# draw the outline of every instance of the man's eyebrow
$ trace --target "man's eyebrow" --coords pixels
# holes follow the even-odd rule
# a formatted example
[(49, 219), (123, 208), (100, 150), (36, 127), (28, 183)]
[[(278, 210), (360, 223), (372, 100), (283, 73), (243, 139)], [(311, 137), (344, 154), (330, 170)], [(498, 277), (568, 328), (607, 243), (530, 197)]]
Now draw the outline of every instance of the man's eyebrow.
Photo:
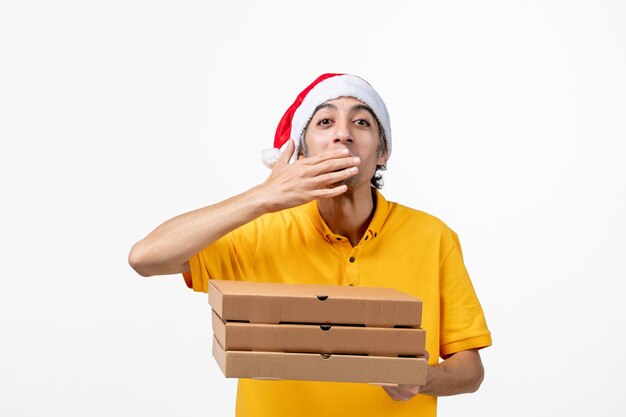
[(336, 106), (330, 103), (323, 103), (319, 105), (318, 105), (314, 111), (313, 114), (317, 113), (319, 110), (327, 108), (334, 110), (338, 109), (337, 108)]
[(373, 116), (371, 117), (375, 117), (375, 115), (372, 109), (368, 106), (364, 104), (358, 104), (354, 106), (353, 106), (351, 110), (353, 111), (364, 110), (368, 112)]
[[(364, 104), (355, 104), (351, 109), (352, 112), (363, 110), (368, 111), (374, 118), (375, 116), (373, 110), (368, 106)], [(337, 110), (337, 107), (333, 104), (326, 102), (328, 103), (323, 103), (316, 107), (315, 111), (312, 113), (315, 114), (320, 110), (325, 109)]]

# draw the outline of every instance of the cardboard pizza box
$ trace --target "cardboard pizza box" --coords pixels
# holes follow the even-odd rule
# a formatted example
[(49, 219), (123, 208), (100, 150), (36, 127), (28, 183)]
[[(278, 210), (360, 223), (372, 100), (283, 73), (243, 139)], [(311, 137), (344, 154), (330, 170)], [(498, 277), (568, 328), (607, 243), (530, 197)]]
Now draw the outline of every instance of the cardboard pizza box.
[(224, 351), (215, 337), (213, 343), (213, 355), (225, 376), (229, 378), (245, 378), (279, 380), (302, 380), (340, 382), (355, 382), (385, 385), (396, 385), (400, 384), (423, 385), (426, 378), (427, 362), (425, 358), (411, 357), (388, 357), (330, 354), (306, 353), (263, 352), (253, 351)]
[(277, 324), (282, 323), (303, 323), (363, 325), (370, 327), (415, 327), (421, 324), (422, 303), (420, 299), (391, 288), (385, 288), (300, 284), (263, 283), (222, 280), (209, 280), (209, 303), (219, 316), (225, 321), (247, 321), (251, 323)]
[(385, 328), (320, 324), (252, 324), (247, 322), (223, 321), (214, 310), (212, 316), (212, 326), (214, 334), (220, 345), (227, 351), (256, 351), (279, 352), (365, 354), (376, 356), (425, 356), (425, 330), (416, 327), (404, 328)]

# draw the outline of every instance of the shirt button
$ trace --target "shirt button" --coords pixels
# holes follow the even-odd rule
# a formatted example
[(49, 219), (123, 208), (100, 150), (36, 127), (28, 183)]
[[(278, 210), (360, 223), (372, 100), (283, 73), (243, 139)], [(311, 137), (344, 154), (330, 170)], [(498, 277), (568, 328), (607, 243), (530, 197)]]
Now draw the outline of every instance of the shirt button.
[(355, 262), (355, 258), (354, 257), (350, 257), (349, 260), (352, 264), (353, 263)]
[(365, 237), (365, 240), (368, 240), (369, 236), (367, 234)]

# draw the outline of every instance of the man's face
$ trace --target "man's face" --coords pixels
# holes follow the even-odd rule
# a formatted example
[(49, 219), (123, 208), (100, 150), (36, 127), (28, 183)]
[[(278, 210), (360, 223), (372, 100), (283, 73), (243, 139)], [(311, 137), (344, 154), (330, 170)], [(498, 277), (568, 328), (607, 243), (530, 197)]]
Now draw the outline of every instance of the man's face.
[(386, 154), (379, 154), (380, 132), (378, 124), (369, 107), (357, 99), (348, 97), (343, 97), (326, 102), (318, 107), (308, 125), (303, 139), (306, 143), (308, 150), (308, 156), (312, 156), (341, 147), (347, 148), (351, 153), (351, 155), (360, 157), (361, 161), (358, 174), (345, 182), (349, 186), (355, 186), (359, 184), (369, 184), (371, 178), (376, 171), (376, 165), (383, 165), (386, 161)]

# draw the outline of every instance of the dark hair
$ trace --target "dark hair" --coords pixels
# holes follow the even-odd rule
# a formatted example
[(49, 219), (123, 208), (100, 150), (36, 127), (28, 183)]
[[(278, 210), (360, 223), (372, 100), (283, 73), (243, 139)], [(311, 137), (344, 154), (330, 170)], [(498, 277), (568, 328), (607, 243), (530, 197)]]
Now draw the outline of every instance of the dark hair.
[[(383, 177), (381, 171), (385, 171), (387, 168), (386, 164), (376, 165), (376, 170), (373, 176), (370, 180), (371, 185), (377, 189), (381, 190), (384, 184)], [(379, 144), (377, 150), (377, 156), (381, 156), (387, 153), (387, 143), (385, 134), (377, 118), (375, 117), (378, 124), (380, 133), (380, 137)]]
[[(379, 157), (387, 152), (387, 145), (386, 136), (381, 124), (375, 114), (370, 109), (370, 112), (373, 116), (377, 124), (380, 133), (379, 136), (379, 143), (377, 149), (377, 156)], [(376, 165), (376, 170), (370, 181), (371, 185), (377, 189), (382, 189), (384, 183), (381, 171), (385, 171), (387, 169), (386, 164)], [(309, 154), (306, 143), (304, 139), (310, 120), (308, 121), (300, 137), (299, 144), (297, 151), (297, 156), (308, 156)]]

